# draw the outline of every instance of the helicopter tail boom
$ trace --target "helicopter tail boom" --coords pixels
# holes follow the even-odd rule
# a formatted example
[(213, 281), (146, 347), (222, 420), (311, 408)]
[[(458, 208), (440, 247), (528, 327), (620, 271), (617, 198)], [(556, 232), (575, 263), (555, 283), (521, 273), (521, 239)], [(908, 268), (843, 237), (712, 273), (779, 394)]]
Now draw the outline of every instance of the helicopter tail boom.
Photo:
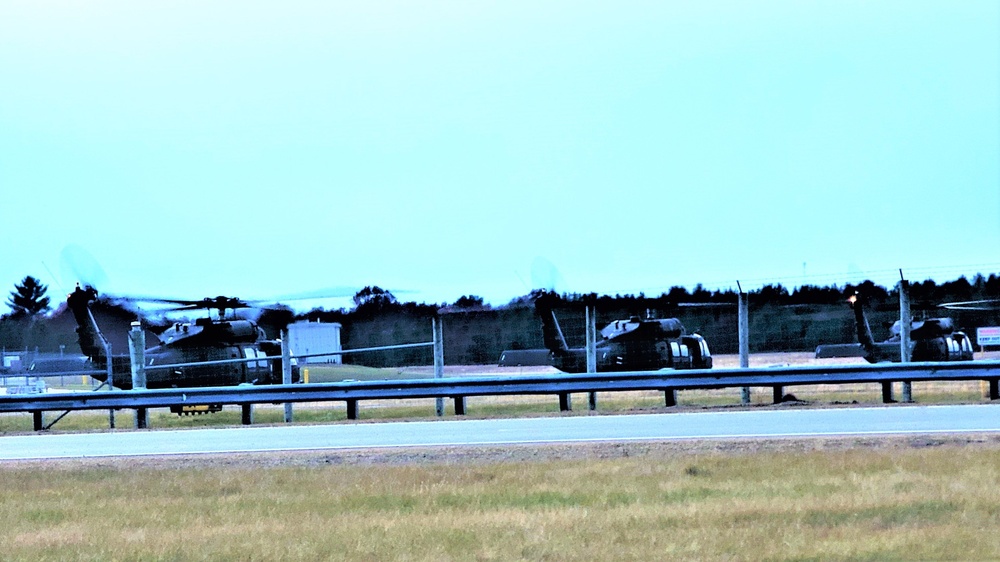
[(874, 363), (878, 362), (877, 349), (868, 321), (863, 309), (863, 306), (857, 296), (852, 296), (849, 302), (854, 312), (858, 341), (864, 352), (863, 358), (870, 363)]
[(541, 319), (543, 334), (543, 341), (546, 348), (557, 355), (564, 355), (569, 353), (570, 349), (564, 337), (557, 319), (553, 310), (548, 308), (541, 307), (537, 309)]
[(107, 346), (107, 341), (101, 332), (90, 310), (90, 305), (97, 297), (97, 291), (91, 287), (82, 288), (78, 286), (67, 298), (67, 305), (73, 313), (78, 326), (76, 330), (81, 351), (95, 363), (102, 364), (107, 360), (106, 352)]

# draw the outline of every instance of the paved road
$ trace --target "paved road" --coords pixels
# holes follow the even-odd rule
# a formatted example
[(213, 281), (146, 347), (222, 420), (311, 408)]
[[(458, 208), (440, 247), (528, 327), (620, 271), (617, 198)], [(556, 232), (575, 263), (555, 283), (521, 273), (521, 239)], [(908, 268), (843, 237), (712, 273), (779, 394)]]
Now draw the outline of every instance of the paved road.
[(647, 415), (609, 415), (483, 420), (462, 420), (265, 427), (248, 427), (196, 430), (162, 430), (69, 434), (44, 434), (0, 437), (0, 460), (271, 451), (423, 446), (445, 446), (716, 438), (950, 433), (961, 432), (1000, 432), (1000, 405), (954, 405), (950, 406), (894, 406), (890, 407), (714, 412)]

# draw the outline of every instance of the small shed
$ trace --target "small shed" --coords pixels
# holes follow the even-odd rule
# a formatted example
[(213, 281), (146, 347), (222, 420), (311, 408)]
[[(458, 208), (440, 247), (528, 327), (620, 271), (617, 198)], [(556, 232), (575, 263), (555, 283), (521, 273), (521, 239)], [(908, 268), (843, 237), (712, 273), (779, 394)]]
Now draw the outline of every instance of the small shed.
[[(292, 354), (297, 357), (305, 355), (341, 351), (341, 323), (297, 322), (288, 325), (289, 345)], [(299, 359), (298, 364), (305, 364), (330, 363), (342, 364), (342, 356), (338, 355), (327, 356)]]

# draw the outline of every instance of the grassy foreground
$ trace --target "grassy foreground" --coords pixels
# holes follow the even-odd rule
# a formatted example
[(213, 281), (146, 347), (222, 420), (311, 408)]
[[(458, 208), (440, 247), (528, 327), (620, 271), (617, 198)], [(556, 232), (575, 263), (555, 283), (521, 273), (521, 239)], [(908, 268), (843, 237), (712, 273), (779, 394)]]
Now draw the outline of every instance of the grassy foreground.
[(721, 453), (619, 455), (615, 458), (500, 458), (485, 462), (345, 463), (337, 456), (317, 456), (307, 463), (236, 462), (230, 459), (190, 464), (120, 460), (58, 463), (0, 464), (0, 558), (8, 560), (604, 560), (721, 559), (774, 560), (1000, 559), (1000, 448), (946, 445), (935, 447)]

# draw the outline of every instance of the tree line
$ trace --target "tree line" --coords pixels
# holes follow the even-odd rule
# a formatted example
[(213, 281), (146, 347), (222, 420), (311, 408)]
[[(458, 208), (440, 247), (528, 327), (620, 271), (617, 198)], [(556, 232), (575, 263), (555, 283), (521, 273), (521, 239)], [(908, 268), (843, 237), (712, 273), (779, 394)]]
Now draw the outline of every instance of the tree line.
[[(492, 307), (475, 295), (464, 295), (452, 303), (400, 302), (392, 293), (376, 286), (365, 287), (354, 296), (354, 306), (348, 309), (317, 309), (301, 314), (285, 311), (265, 311), (257, 321), (275, 338), (281, 326), (293, 321), (340, 322), (344, 349), (426, 342), (431, 340), (431, 318), (440, 317), (444, 325), (445, 359), (448, 364), (494, 364), (505, 349), (543, 348), (540, 322), (532, 303), (543, 294), (548, 296), (570, 346), (584, 345), (584, 307), (594, 305), (599, 327), (619, 319), (650, 316), (679, 318), (689, 331), (705, 335), (714, 354), (737, 353), (737, 294), (731, 290), (708, 290), (698, 284), (693, 290), (677, 286), (657, 296), (637, 295), (558, 294), (536, 291), (516, 298), (504, 305)], [(888, 338), (888, 325), (898, 318), (898, 289), (866, 281), (857, 285), (785, 287), (779, 284), (770, 284), (749, 292), (751, 352), (808, 351), (823, 343), (855, 342), (855, 326), (845, 299), (860, 293), (867, 304), (875, 338)], [(6, 302), (11, 312), (0, 317), (0, 346), (8, 352), (25, 349), (52, 352), (78, 353), (73, 315), (60, 303), (53, 312), (45, 285), (30, 275), (17, 285)], [(974, 336), (975, 327), (1000, 325), (1000, 311), (946, 311), (937, 307), (940, 303), (1000, 298), (1000, 276), (992, 274), (959, 279), (939, 284), (931, 280), (910, 284), (911, 311), (918, 317), (950, 316), (960, 328)], [(125, 334), (136, 313), (118, 306), (100, 301), (93, 306), (94, 314), (114, 349), (126, 349)], [(344, 361), (378, 367), (428, 364), (433, 361), (428, 347), (344, 356)], [(154, 332), (162, 327), (150, 324)]]

